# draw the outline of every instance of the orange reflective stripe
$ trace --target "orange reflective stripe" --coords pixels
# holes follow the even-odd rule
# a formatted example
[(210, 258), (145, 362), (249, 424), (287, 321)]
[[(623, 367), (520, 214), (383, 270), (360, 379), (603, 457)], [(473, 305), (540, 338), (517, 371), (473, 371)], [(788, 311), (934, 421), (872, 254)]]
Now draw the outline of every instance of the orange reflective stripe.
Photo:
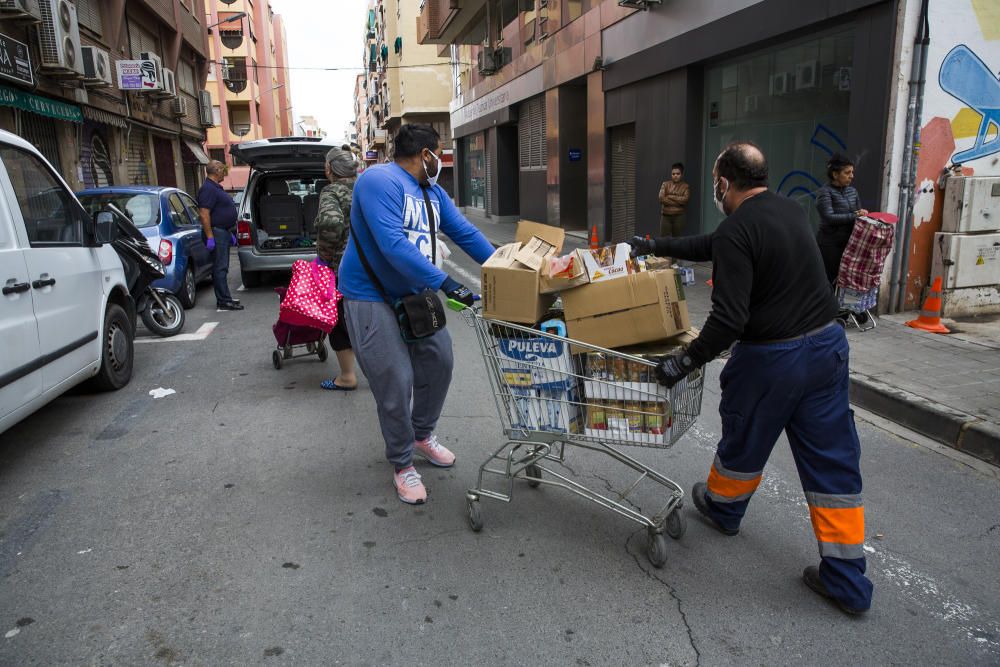
[(859, 544), (864, 542), (864, 507), (840, 508), (810, 506), (810, 514), (816, 537), (821, 542), (830, 542), (844, 544)]
[(744, 480), (730, 478), (722, 475), (713, 464), (708, 477), (707, 484), (708, 491), (719, 496), (727, 498), (736, 498), (742, 496), (747, 496), (755, 491), (762, 479), (762, 475), (758, 475), (752, 479)]

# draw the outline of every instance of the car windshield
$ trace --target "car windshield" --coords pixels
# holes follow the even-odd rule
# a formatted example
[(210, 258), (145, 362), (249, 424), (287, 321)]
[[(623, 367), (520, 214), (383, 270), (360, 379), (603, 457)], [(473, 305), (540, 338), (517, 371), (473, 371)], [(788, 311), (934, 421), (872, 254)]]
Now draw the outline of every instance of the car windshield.
[(159, 198), (156, 194), (134, 193), (102, 193), (98, 194), (80, 194), (79, 199), (89, 214), (93, 217), (108, 204), (112, 204), (129, 216), (135, 226), (139, 228), (153, 227), (159, 223), (160, 216), (159, 203)]

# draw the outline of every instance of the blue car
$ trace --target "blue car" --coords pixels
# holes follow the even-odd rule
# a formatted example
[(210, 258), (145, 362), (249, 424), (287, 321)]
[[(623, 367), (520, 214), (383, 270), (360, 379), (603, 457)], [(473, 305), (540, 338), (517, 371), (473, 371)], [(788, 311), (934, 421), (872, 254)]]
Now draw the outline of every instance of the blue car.
[(178, 188), (155, 186), (109, 186), (81, 191), (76, 194), (86, 210), (93, 215), (107, 204), (112, 204), (128, 215), (147, 239), (151, 248), (165, 265), (166, 276), (153, 284), (177, 295), (185, 308), (195, 307), (198, 283), (212, 280), (212, 258), (204, 243), (196, 201), (189, 195)]

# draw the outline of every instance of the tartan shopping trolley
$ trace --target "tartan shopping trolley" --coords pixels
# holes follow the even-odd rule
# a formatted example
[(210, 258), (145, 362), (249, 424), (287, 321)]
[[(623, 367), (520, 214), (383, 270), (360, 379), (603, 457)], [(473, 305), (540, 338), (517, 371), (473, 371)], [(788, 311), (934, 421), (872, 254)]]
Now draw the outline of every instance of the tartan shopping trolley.
[[(506, 441), (480, 465), (476, 487), (467, 491), (468, 522), (473, 532), (482, 530), (481, 497), (511, 502), (515, 479), (524, 480), (532, 487), (543, 485), (559, 487), (648, 528), (647, 555), (653, 566), (662, 567), (666, 560), (666, 535), (678, 540), (685, 532), (685, 519), (680, 511), (685, 495), (679, 484), (622, 451), (621, 446), (669, 448), (691, 427), (701, 410), (704, 371), (700, 369), (669, 390), (656, 382), (654, 360), (571, 340), (565, 336), (565, 325), (559, 320), (544, 323), (540, 330), (483, 317), (479, 309), (464, 309), (463, 314), (475, 330)], [(575, 447), (604, 454), (639, 476), (623, 492), (598, 492), (546, 465), (550, 462), (563, 463), (567, 450)], [(656, 512), (645, 513), (628, 499), (644, 480), (666, 490), (666, 499)], [(495, 481), (500, 488), (487, 489), (484, 480)]]
[(842, 257), (835, 286), (835, 292), (840, 306), (856, 327), (861, 331), (873, 330), (877, 325), (871, 311), (877, 304), (879, 286), (884, 264), (893, 244), (895, 228), (898, 218), (895, 214), (874, 212), (857, 218), (852, 229), (852, 233)]

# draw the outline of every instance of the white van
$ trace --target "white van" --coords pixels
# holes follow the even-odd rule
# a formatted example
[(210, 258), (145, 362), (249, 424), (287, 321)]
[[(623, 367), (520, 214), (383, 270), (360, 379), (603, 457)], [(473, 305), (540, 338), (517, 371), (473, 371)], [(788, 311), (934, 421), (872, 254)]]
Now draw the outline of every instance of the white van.
[(52, 165), (30, 144), (12, 133), (0, 131), (0, 328), (0, 433), (77, 384), (89, 379), (98, 389), (113, 390), (126, 386), (132, 375), (135, 307), (128, 291), (121, 261), (110, 243), (117, 228), (109, 214), (98, 215), (99, 221), (92, 220)]

